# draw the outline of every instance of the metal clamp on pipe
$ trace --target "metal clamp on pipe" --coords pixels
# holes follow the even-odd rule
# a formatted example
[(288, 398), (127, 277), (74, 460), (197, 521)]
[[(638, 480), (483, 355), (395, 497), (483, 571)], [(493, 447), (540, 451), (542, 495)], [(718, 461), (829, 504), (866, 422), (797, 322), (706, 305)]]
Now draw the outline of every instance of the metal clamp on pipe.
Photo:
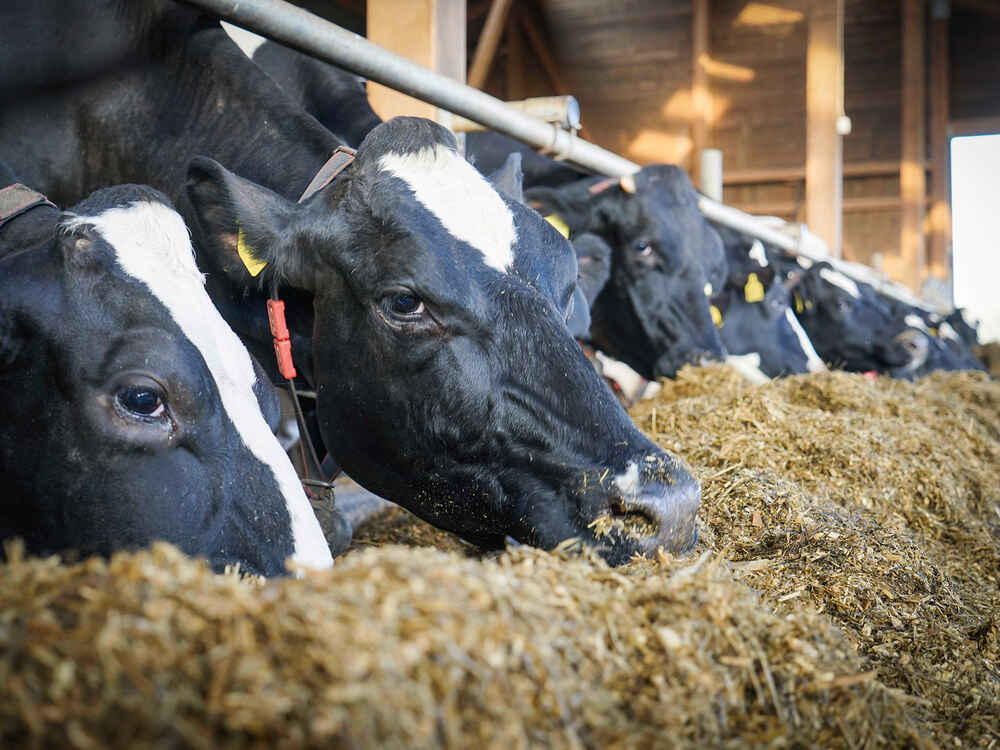
[[(576, 131), (580, 130), (580, 109), (576, 98), (571, 95), (560, 96), (534, 97), (518, 101), (506, 101), (507, 106), (541, 121), (552, 124), (564, 130)], [(456, 116), (451, 125), (451, 129), (456, 132), (473, 132), (484, 131), (488, 129), (485, 125), (464, 117)]]

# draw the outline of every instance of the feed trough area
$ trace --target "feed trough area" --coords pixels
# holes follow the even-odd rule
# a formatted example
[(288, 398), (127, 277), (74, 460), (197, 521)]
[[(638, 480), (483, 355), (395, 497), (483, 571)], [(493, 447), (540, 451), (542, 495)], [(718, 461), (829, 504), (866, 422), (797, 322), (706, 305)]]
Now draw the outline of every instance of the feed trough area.
[(912, 382), (835, 372), (797, 376), (755, 387), (722, 367), (686, 369), (631, 413), (644, 434), (687, 461), (703, 486), (699, 542), (689, 555), (636, 561), (614, 569), (571, 540), (552, 552), (520, 546), (485, 554), (395, 508), (357, 528), (352, 549), (329, 570), (277, 581), (218, 574), (167, 546), (67, 565), (55, 559), (26, 559), (13, 544), (0, 573), (0, 741), (4, 747), (656, 747), (997, 747), (1000, 734), (1000, 386), (980, 373), (940, 373)]

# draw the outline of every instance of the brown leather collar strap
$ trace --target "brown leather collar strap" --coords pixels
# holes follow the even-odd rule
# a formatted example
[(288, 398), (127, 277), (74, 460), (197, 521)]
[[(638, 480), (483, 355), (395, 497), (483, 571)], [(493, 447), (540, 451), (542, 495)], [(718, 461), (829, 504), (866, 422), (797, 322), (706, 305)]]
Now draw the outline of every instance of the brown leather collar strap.
[(302, 203), (324, 188), (349, 165), (355, 160), (355, 150), (345, 146), (338, 146), (331, 157), (320, 169), (306, 188), (298, 202)]
[(19, 183), (16, 183), (0, 190), (0, 228), (9, 220), (37, 206), (44, 205), (55, 207), (45, 196)]

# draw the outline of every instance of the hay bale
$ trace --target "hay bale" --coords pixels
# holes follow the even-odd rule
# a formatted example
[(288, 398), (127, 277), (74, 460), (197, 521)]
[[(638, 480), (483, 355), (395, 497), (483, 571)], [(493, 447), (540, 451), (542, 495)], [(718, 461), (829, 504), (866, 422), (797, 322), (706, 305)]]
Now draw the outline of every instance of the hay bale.
[(552, 553), (524, 548), (469, 558), (467, 545), (397, 509), (359, 531), (358, 546), (329, 571), (296, 580), (260, 582), (218, 575), (167, 547), (73, 565), (13, 557), (0, 571), (0, 745), (11, 746), (255, 747), (260, 746), (514, 747), (785, 746), (996, 746), (1000, 741), (1000, 671), (997, 617), (1000, 595), (1000, 386), (979, 375), (941, 374), (910, 384), (835, 373), (805, 376), (753, 387), (717, 368), (687, 370), (632, 414), (647, 435), (687, 460), (703, 483), (702, 538), (692, 557), (635, 562), (617, 570), (568, 544)]

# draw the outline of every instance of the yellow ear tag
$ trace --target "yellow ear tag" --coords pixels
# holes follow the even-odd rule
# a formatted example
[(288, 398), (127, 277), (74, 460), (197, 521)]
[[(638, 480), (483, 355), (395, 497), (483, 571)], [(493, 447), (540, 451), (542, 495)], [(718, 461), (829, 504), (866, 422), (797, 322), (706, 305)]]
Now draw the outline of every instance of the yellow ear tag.
[(795, 309), (796, 313), (802, 313), (805, 308), (801, 297), (798, 293), (794, 293), (794, 301)]
[(765, 299), (765, 292), (764, 287), (755, 273), (749, 273), (744, 289), (746, 303), (756, 303)]
[(246, 241), (242, 227), (238, 228), (237, 245), (237, 251), (240, 258), (248, 271), (252, 277), (257, 277), (266, 266), (267, 262), (261, 261), (253, 254), (253, 250)]
[(716, 327), (721, 328), (723, 324), (723, 317), (721, 311), (714, 305), (710, 305), (710, 311), (712, 320)]
[(546, 221), (556, 229), (564, 238), (568, 239), (570, 234), (569, 227), (559, 214), (551, 214), (544, 217)]
[(939, 336), (939, 332), (937, 328), (931, 327), (930, 329), (929, 327), (929, 332), (935, 337)]

